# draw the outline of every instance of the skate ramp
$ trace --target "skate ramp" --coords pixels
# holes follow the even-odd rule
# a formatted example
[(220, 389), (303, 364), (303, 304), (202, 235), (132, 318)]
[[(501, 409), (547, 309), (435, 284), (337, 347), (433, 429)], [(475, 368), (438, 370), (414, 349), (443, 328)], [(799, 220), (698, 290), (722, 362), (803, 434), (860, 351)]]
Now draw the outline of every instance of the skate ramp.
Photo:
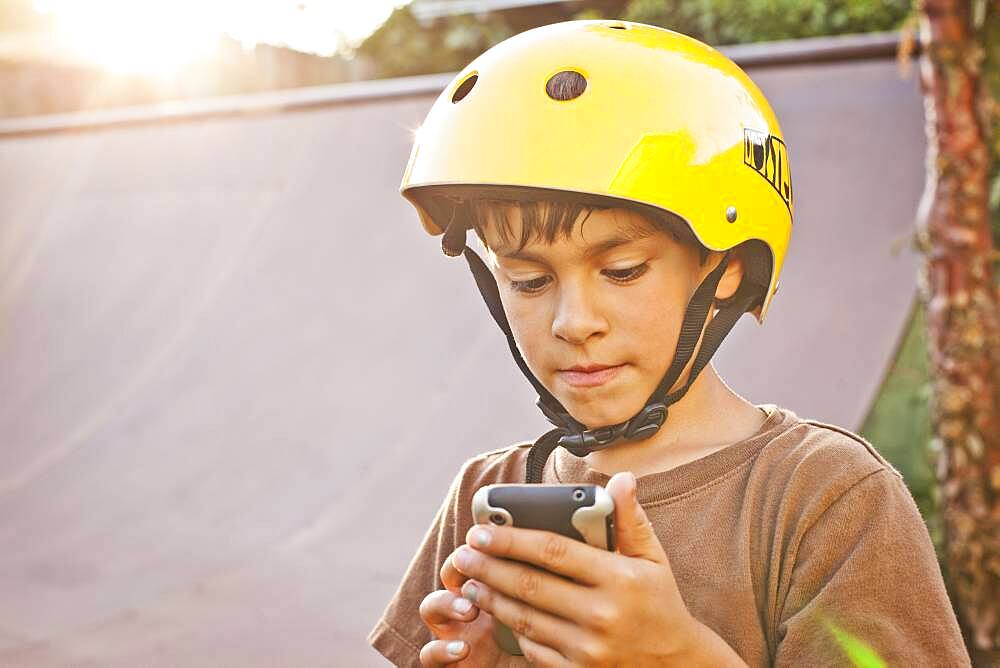
[[(0, 663), (5, 666), (382, 665), (363, 638), (386, 604), (460, 464), (477, 453), (537, 436), (545, 426), (462, 262), (444, 257), (396, 191), (412, 137), (435, 94), (413, 86), (404, 92), (323, 98), (283, 111), (280, 102), (245, 100), (247, 113), (112, 114), (81, 124), (8, 122), (0, 131), (0, 574)], [(923, 183), (923, 113), (916, 79), (900, 79), (894, 61), (883, 59), (749, 69), (782, 118), (795, 181), (797, 216), (782, 287), (763, 328), (746, 316), (718, 356), (717, 367), (734, 389), (755, 402), (777, 402), (805, 415), (857, 429), (877, 391), (913, 301), (917, 258), (905, 248)]]

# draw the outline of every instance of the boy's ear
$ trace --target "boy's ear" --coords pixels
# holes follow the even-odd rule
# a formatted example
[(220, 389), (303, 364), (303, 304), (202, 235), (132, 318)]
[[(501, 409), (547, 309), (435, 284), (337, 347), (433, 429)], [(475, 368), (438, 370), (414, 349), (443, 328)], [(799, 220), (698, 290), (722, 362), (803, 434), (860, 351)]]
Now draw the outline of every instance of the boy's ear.
[[(731, 254), (730, 260), (722, 277), (717, 287), (715, 296), (717, 300), (724, 300), (733, 296), (741, 283), (744, 275), (745, 266), (742, 254), (739, 250), (735, 250)], [(719, 258), (721, 262), (721, 252)]]

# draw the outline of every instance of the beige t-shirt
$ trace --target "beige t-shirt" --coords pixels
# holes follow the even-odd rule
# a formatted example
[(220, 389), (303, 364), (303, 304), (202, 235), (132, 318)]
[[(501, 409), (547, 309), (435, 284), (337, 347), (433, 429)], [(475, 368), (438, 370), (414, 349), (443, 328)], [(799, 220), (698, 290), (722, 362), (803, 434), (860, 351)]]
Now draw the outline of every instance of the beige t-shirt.
[[(901, 475), (869, 443), (844, 429), (804, 420), (786, 409), (765, 405), (768, 416), (757, 435), (677, 467), (637, 478), (637, 495), (667, 553), (681, 594), (691, 614), (722, 637), (751, 666), (781, 665), (800, 666), (851, 665), (842, 641), (844, 631), (874, 650), (889, 666), (966, 666), (970, 663), (926, 527)], [(443, 561), (463, 540), (472, 523), (471, 502), (474, 491), (487, 484), (524, 481), (524, 464), (530, 444), (520, 444), (478, 455), (463, 465), (387, 609), (367, 640), (397, 666), (419, 666), (419, 649), (433, 638), (420, 619), (417, 607), (427, 593), (443, 588), (438, 575)], [(607, 483), (610, 477), (589, 468), (585, 461), (558, 447), (548, 459), (543, 483)]]

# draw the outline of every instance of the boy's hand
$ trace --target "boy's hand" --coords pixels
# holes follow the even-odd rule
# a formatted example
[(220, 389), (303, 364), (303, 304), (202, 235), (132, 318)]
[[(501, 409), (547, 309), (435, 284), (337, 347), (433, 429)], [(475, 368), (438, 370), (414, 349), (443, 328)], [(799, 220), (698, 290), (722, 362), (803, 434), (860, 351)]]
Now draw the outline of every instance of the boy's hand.
[[(462, 593), (513, 630), (527, 659), (534, 665), (550, 666), (657, 665), (746, 665), (724, 641), (690, 615), (681, 597), (665, 553), (635, 495), (634, 476), (617, 473), (606, 486), (615, 502), (616, 554), (554, 533), (511, 527), (476, 525), (467, 534), (468, 545), (459, 547), (450, 558), (457, 571), (470, 579), (462, 588)], [(481, 531), (489, 542), (480, 541)]]
[(481, 613), (479, 609), (460, 595), (460, 588), (467, 578), (454, 568), (453, 561), (454, 553), (445, 560), (440, 573), (441, 579), (446, 589), (432, 592), (423, 599), (419, 609), (422, 620), (436, 639), (424, 645), (420, 652), (420, 661), (423, 666), (434, 667), (447, 665), (505, 667), (524, 666), (528, 663), (521, 657), (511, 657), (500, 651), (492, 637), (493, 621), (489, 613)]

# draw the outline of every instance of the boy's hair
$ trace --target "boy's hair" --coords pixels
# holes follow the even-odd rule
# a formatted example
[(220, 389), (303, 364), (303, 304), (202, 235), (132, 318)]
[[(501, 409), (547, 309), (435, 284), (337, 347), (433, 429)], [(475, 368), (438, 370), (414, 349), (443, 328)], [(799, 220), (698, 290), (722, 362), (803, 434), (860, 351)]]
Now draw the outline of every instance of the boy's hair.
[[(521, 250), (531, 241), (553, 242), (559, 237), (568, 238), (581, 214), (586, 214), (580, 222), (582, 228), (593, 211), (608, 208), (572, 201), (550, 200), (506, 200), (474, 199), (467, 202), (467, 212), (470, 224), (485, 247), (489, 248), (483, 231), (492, 219), (502, 244), (509, 244), (515, 241), (508, 213), (510, 207), (515, 206), (520, 209), (522, 224), (516, 250)], [(701, 265), (707, 261), (709, 250), (698, 241), (691, 230), (682, 220), (666, 212), (661, 215), (641, 214), (657, 229), (670, 235), (678, 242), (698, 250)]]

